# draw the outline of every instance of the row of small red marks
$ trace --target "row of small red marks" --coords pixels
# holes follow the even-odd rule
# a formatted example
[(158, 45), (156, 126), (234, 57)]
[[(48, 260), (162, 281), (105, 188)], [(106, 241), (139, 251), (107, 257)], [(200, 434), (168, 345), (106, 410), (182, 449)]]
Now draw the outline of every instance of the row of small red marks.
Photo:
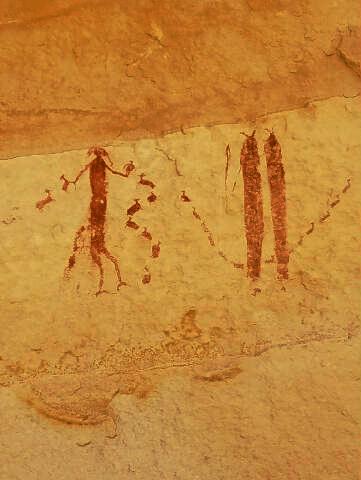
[[(202, 229), (207, 235), (208, 240), (211, 246), (214, 247), (215, 243), (212, 235), (207, 225), (203, 220), (200, 215), (196, 210), (194, 206), (193, 209), (193, 215), (201, 224)], [(185, 191), (182, 192), (181, 200), (184, 201), (191, 201), (188, 196), (185, 195)], [(186, 199), (188, 200), (184, 200), (184, 197), (188, 198)]]
[[(194, 217), (200, 222), (202, 230), (207, 234), (207, 236), (210, 246), (215, 247), (216, 247), (216, 244), (214, 240), (214, 237), (205, 221), (202, 218), (195, 208), (194, 206), (192, 212)], [(229, 263), (235, 268), (239, 269), (243, 269), (244, 265), (242, 263), (231, 261), (222, 250), (218, 249), (217, 253), (222, 259), (228, 263)], [(189, 197), (185, 195), (185, 192), (183, 190), (181, 198), (183, 201), (190, 201)], [(184, 195), (188, 200), (183, 199)]]
[(54, 201), (54, 199), (51, 195), (51, 193), (49, 189), (47, 189), (45, 190), (46, 196), (38, 201), (37, 201), (35, 205), (38, 210), (41, 211), (43, 210), (45, 206), (53, 201)]
[[(140, 225), (134, 221), (132, 217), (143, 208), (139, 201), (140, 199), (138, 198), (133, 200), (135, 203), (128, 208), (127, 211), (128, 220), (126, 221), (125, 226), (134, 230), (138, 230), (140, 227)], [(147, 197), (147, 201), (150, 203), (154, 203), (157, 199), (157, 195), (153, 191), (156, 186), (154, 182), (150, 180), (145, 178), (145, 174), (143, 172), (140, 176), (139, 184), (145, 187), (149, 187), (152, 191)], [(158, 258), (160, 254), (160, 246), (161, 242), (159, 241), (151, 246), (151, 258)], [(151, 274), (148, 265), (144, 267), (145, 272), (142, 279), (142, 284), (149, 284), (151, 280)], [(143, 227), (143, 232), (142, 230), (141, 236), (148, 241), (152, 241), (152, 234), (148, 231), (147, 227)]]
[(331, 217), (332, 210), (339, 204), (341, 200), (341, 196), (349, 190), (351, 186), (351, 180), (352, 179), (348, 178), (345, 185), (340, 193), (337, 193), (332, 201), (328, 199), (328, 207), (326, 211), (322, 213), (317, 221), (311, 221), (310, 226), (305, 233), (301, 235), (295, 246), (291, 249), (290, 253), (294, 252), (298, 246), (302, 245), (305, 238), (310, 235), (315, 231), (316, 225), (324, 223), (327, 219)]
[(209, 228), (204, 220), (203, 220), (194, 207), (193, 208), (193, 215), (199, 222), (200, 220), (202, 230), (207, 234), (207, 236), (209, 243), (212, 247), (215, 247), (215, 242), (212, 234)]
[(277, 262), (277, 272), (280, 278), (284, 279), (288, 279), (288, 273), (289, 253), (287, 243), (287, 228), (286, 195), (285, 174), (282, 159), (281, 147), (273, 132), (271, 132), (264, 146), (267, 165), (268, 183), (269, 183), (271, 203), (271, 210), (273, 225), (275, 245), (275, 254)]
[(261, 266), (262, 247), (264, 231), (263, 210), (261, 183), (261, 176), (259, 170), (260, 159), (259, 158), (257, 142), (255, 138), (255, 131), (250, 135), (243, 134), (247, 137), (243, 144), (240, 157), (240, 164), (242, 168), (244, 187), (244, 213), (247, 247), (247, 275), (254, 280), (260, 276)]
[[(69, 258), (68, 262), (68, 266), (65, 269), (64, 274), (65, 278), (69, 278), (70, 272), (71, 270), (74, 266), (76, 262), (76, 254), (81, 251), (84, 247), (84, 241), (83, 239), (82, 244), (83, 245), (79, 246), (79, 243), (86, 228), (85, 226), (81, 226), (77, 231), (73, 241), (73, 245), (72, 254)], [(89, 225), (87, 228), (89, 229)]]
[(151, 203), (155, 202), (157, 199), (157, 197), (153, 191), (155, 188), (156, 187), (155, 183), (148, 179), (144, 179), (145, 175), (143, 172), (140, 176), (139, 184), (145, 186), (150, 187), (152, 190), (150, 194), (147, 198), (148, 202)]

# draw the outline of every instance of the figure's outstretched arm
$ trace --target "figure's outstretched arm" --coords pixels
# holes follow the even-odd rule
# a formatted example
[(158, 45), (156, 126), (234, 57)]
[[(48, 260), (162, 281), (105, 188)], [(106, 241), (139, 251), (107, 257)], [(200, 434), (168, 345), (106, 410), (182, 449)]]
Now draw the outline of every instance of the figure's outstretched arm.
[(59, 178), (64, 182), (62, 187), (64, 191), (66, 191), (70, 183), (71, 184), (77, 185), (76, 184), (85, 171), (87, 170), (92, 162), (89, 162), (86, 166), (82, 168), (76, 177), (75, 180), (71, 181), (66, 178), (63, 173), (63, 175)]
[(106, 167), (111, 173), (122, 176), (123, 177), (128, 177), (129, 175), (129, 173), (124, 173), (117, 171), (113, 169), (107, 165), (106, 166)]
[(129, 177), (130, 173), (135, 169), (135, 167), (132, 161), (129, 163), (128, 163), (124, 166), (125, 172), (125, 173), (115, 170), (109, 166), (107, 164), (106, 167), (111, 173), (122, 176), (123, 177)]

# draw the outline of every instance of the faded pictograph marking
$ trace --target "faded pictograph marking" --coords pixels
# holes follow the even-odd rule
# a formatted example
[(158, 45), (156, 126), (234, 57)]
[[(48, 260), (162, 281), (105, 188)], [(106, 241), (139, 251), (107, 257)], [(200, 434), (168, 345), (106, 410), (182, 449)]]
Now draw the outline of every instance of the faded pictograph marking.
[(156, 244), (152, 245), (152, 252), (151, 254), (152, 258), (158, 258), (160, 254), (160, 247), (161, 243), (159, 240)]
[[(214, 236), (210, 229), (205, 221), (198, 212), (195, 207), (192, 207), (192, 215), (200, 224), (202, 231), (207, 235), (207, 239), (210, 246), (216, 248), (217, 254), (221, 258), (226, 262), (230, 264), (237, 269), (243, 269), (244, 267), (243, 263), (236, 261), (230, 260), (226, 254), (219, 248), (218, 248), (214, 239)], [(187, 195), (187, 199), (191, 202), (191, 201)]]
[(143, 284), (147, 284), (150, 283), (151, 279), (151, 274), (148, 267), (147, 266), (144, 268), (145, 272), (143, 276), (142, 281)]
[(224, 182), (224, 186), (225, 204), (225, 208), (226, 214), (228, 211), (228, 174), (230, 166), (231, 158), (231, 151), (229, 143), (226, 147), (225, 152), (225, 161)]
[(185, 190), (182, 190), (181, 195), (180, 197), (181, 201), (188, 203), (192, 201), (191, 200), (187, 194), (186, 195)]
[(351, 178), (347, 178), (345, 186), (342, 188), (341, 192), (337, 193), (330, 198), (329, 198), (327, 202), (328, 206), (326, 210), (322, 213), (318, 219), (310, 222), (310, 226), (300, 237), (294, 247), (290, 249), (290, 253), (292, 253), (299, 247), (303, 244), (305, 239), (315, 231), (317, 227), (318, 227), (327, 221), (331, 216), (333, 209), (342, 201), (342, 196), (346, 194), (351, 187)]

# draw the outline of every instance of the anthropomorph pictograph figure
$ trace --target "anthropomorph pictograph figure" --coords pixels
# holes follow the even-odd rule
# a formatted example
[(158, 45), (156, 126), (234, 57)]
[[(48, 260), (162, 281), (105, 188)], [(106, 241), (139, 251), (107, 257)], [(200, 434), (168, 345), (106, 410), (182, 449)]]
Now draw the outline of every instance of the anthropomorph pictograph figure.
[(255, 131), (250, 135), (243, 134), (246, 138), (243, 144), (240, 156), (240, 165), (242, 170), (244, 189), (244, 213), (247, 248), (247, 275), (254, 280), (260, 276), (261, 264), (262, 247), (264, 232), (263, 207), (261, 184), (261, 176), (259, 170), (260, 159), (259, 158), (257, 142), (255, 136)]
[(84, 173), (89, 169), (89, 176), (92, 195), (90, 205), (90, 209), (89, 222), (87, 226), (82, 226), (76, 233), (73, 246), (73, 252), (69, 259), (65, 274), (67, 277), (76, 262), (76, 254), (80, 250), (79, 241), (82, 234), (85, 230), (90, 231), (90, 253), (92, 260), (97, 266), (99, 270), (99, 281), (97, 295), (104, 292), (103, 288), (104, 282), (104, 271), (101, 257), (103, 256), (108, 259), (113, 263), (117, 279), (117, 289), (126, 284), (122, 279), (118, 262), (116, 258), (110, 253), (105, 244), (105, 227), (107, 207), (107, 185), (106, 176), (107, 170), (113, 174), (126, 178), (128, 177), (135, 167), (132, 161), (124, 166), (124, 172), (117, 171), (112, 168), (113, 164), (106, 150), (99, 147), (93, 147), (88, 150), (88, 155), (94, 158), (81, 170), (73, 181), (68, 180), (64, 175), (60, 176), (63, 183), (63, 190), (67, 191), (69, 184), (76, 184)]
[(286, 195), (285, 174), (282, 159), (281, 147), (274, 133), (271, 132), (264, 146), (264, 151), (266, 157), (268, 180), (270, 191), (271, 208), (275, 245), (275, 253), (277, 264), (277, 272), (280, 279), (288, 279), (288, 271), (289, 253), (287, 243), (287, 222), (286, 199)]

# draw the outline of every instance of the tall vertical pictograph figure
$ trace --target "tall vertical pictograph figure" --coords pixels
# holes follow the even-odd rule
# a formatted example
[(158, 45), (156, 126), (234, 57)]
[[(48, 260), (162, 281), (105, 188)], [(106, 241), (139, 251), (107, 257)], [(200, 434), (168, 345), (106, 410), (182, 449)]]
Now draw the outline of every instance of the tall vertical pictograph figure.
[(254, 132), (250, 135), (243, 133), (246, 137), (243, 144), (240, 156), (240, 165), (242, 171), (244, 190), (244, 217), (246, 234), (247, 250), (247, 276), (253, 279), (259, 278), (261, 270), (262, 247), (264, 232), (263, 207), (261, 183), (261, 176), (259, 170), (259, 165), (260, 161), (258, 151), (258, 147)]
[(267, 171), (271, 202), (271, 210), (274, 234), (275, 248), (275, 253), (277, 264), (277, 272), (280, 279), (288, 279), (288, 271), (289, 253), (287, 243), (287, 225), (286, 195), (285, 174), (282, 159), (281, 147), (274, 133), (272, 131), (264, 145), (264, 149), (267, 165)]

